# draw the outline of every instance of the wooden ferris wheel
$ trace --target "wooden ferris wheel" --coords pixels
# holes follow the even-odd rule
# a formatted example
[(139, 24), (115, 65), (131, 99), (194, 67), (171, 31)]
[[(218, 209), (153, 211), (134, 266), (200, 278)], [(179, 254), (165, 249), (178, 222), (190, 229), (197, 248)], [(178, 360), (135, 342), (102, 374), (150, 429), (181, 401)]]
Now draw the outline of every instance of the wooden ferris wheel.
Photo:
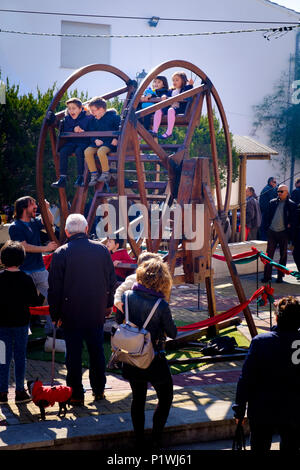
[[(141, 209), (135, 219), (128, 216), (128, 204), (121, 204), (122, 226), (134, 255), (138, 256), (144, 244), (149, 251), (158, 252), (164, 242), (168, 252), (166, 257), (175, 283), (196, 283), (205, 282), (210, 317), (216, 314), (211, 256), (220, 242), (240, 301), (245, 302), (245, 296), (225, 238), (223, 229), (230, 202), (232, 179), (232, 157), (229, 128), (221, 100), (212, 82), (203, 71), (192, 63), (182, 60), (172, 60), (159, 65), (150, 72), (139, 86), (119, 69), (108, 65), (95, 64), (84, 67), (69, 77), (52, 100), (42, 125), (37, 153), (36, 173), (38, 200), (49, 236), (55, 240), (44, 202), (43, 165), (46, 138), (49, 133), (56, 172), (59, 177), (59, 145), (69, 138), (79, 137), (74, 133), (59, 133), (59, 122), (64, 113), (54, 113), (63, 95), (76, 80), (91, 72), (108, 72), (120, 78), (124, 86), (102, 96), (105, 100), (125, 95), (119, 132), (94, 133), (84, 132), (81, 136), (113, 136), (118, 138), (117, 153), (108, 155), (112, 176), (109, 190), (100, 182), (96, 186), (88, 216), (89, 227), (92, 227), (98, 207), (114, 199), (117, 203), (126, 197), (126, 201)], [(154, 103), (145, 109), (140, 109), (141, 97), (154, 78), (173, 68), (183, 69), (193, 74), (197, 79), (193, 88), (168, 99)], [(143, 124), (143, 118), (174, 103), (186, 101), (185, 114), (176, 116), (175, 125), (186, 130), (182, 143), (159, 143)], [(194, 132), (199, 123), (204, 106), (206, 109), (210, 134), (211, 160), (215, 197), (211, 193), (209, 162), (208, 157), (190, 158), (189, 152)], [(214, 121), (213, 107), (218, 108), (226, 143), (226, 189), (223, 199), (221, 192), (220, 171)], [(86, 169), (84, 179), (84, 187), (77, 189), (70, 210), (68, 208), (66, 192), (64, 188), (59, 189), (62, 222), (72, 212), (83, 213), (88, 193), (88, 173)], [(185, 209), (188, 204), (193, 228), (193, 237), (189, 240), (183, 228), (187, 218)], [(251, 335), (256, 335), (256, 329), (248, 306), (244, 311)], [(200, 227), (194, 224), (200, 207), (201, 235), (197, 237)], [(138, 238), (133, 229), (139, 222), (142, 230)], [(165, 235), (166, 221), (171, 222), (167, 239)], [(174, 208), (181, 208), (180, 217), (174, 216)], [(155, 227), (151, 215), (156, 208)], [(60, 232), (63, 238), (64, 222)], [(163, 117), (162, 125), (166, 124)]]

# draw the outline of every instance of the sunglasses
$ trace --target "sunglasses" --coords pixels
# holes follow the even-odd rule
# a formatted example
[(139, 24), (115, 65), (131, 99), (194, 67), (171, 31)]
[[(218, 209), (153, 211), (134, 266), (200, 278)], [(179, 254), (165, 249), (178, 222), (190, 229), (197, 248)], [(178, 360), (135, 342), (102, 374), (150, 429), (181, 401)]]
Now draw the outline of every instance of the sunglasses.
[(282, 190), (278, 190), (280, 191), (277, 191), (277, 193), (284, 193), (286, 191)]

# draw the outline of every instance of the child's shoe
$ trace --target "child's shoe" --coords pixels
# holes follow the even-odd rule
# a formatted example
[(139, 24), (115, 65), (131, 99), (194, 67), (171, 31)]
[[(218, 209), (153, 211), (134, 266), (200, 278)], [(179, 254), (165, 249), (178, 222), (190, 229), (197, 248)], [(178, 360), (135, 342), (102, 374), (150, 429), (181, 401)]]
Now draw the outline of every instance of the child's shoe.
[(51, 184), (51, 187), (60, 188), (64, 188), (66, 185), (67, 176), (63, 175), (61, 175), (58, 181), (55, 182)]
[(97, 179), (98, 182), (103, 182), (105, 183), (109, 181), (110, 175), (109, 171), (105, 172), (102, 172), (102, 173)]
[(161, 135), (159, 135), (159, 139), (165, 140), (172, 137), (172, 134), (168, 135), (170, 134), (165, 133)]
[(0, 395), (0, 405), (3, 404), (7, 404), (8, 402), (8, 393), (6, 392), (1, 392)]
[(83, 175), (79, 175), (76, 180), (74, 184), (75, 188), (76, 186), (81, 187), (85, 186), (84, 185), (84, 182)]
[(97, 182), (98, 178), (98, 174), (96, 171), (95, 173), (91, 173), (91, 178), (89, 183), (88, 186), (95, 186)]

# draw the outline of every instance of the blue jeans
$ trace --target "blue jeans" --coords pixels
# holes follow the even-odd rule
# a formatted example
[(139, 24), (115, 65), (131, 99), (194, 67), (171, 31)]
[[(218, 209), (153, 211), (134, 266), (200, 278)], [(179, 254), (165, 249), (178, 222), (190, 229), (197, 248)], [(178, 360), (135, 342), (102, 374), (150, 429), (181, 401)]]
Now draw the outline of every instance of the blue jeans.
[(64, 329), (66, 347), (67, 385), (73, 388), (73, 397), (80, 400), (84, 394), (82, 383), (82, 354), (83, 340), (86, 343), (89, 356), (89, 377), (91, 388), (95, 394), (101, 394), (104, 390), (106, 381), (105, 372), (105, 359), (103, 347), (103, 340), (104, 336), (103, 331), (103, 326), (98, 327), (79, 329)]
[(15, 379), (16, 387), (16, 391), (24, 391), (24, 384), (26, 364), (26, 355), (28, 336), (28, 325), (20, 327), (0, 327), (0, 339), (1, 345), (5, 344), (5, 361), (0, 360), (0, 392), (8, 392), (9, 380), (10, 364), (13, 357), (14, 359)]

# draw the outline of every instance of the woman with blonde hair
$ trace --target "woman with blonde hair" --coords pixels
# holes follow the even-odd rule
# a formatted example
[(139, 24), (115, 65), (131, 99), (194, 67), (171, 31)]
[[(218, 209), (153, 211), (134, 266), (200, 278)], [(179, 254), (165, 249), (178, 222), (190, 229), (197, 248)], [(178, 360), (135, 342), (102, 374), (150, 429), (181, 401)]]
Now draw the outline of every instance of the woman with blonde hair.
[[(161, 298), (161, 302), (147, 326), (155, 352), (155, 356), (148, 369), (143, 369), (123, 363), (123, 377), (129, 381), (132, 391), (133, 398), (131, 408), (131, 414), (137, 446), (144, 446), (144, 427), (145, 417), (144, 413), (148, 383), (150, 382), (157, 394), (158, 404), (153, 416), (152, 443), (153, 447), (160, 447), (162, 433), (168, 417), (173, 398), (173, 382), (167, 361), (165, 357), (164, 346), (166, 337), (176, 338), (177, 329), (173, 321), (168, 302), (170, 296), (172, 284), (172, 278), (167, 264), (157, 259), (150, 259), (141, 264), (136, 271), (136, 282), (130, 291), (123, 295), (122, 300), (124, 304), (126, 294), (128, 298), (129, 321), (141, 328), (158, 298)], [(117, 321), (121, 324), (125, 315), (119, 311), (117, 315)]]

